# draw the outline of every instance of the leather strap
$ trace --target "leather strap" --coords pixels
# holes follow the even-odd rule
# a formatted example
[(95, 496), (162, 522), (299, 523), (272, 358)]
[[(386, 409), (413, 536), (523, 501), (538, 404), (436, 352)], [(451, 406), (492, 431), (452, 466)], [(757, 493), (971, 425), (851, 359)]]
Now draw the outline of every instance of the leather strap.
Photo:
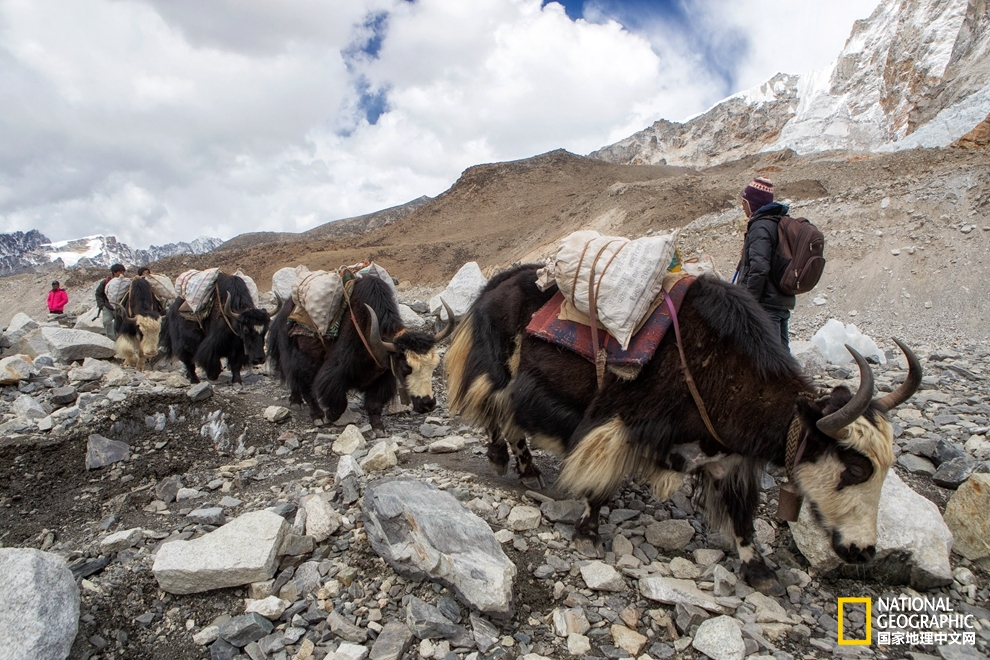
[(686, 382), (689, 390), (695, 402), (706, 428), (716, 441), (728, 448), (728, 446), (720, 437), (715, 430), (713, 425), (709, 417), (705, 406), (688, 367), (682, 343), (676, 311), (669, 295), (665, 293), (664, 299), (670, 311), (674, 329), (676, 341), (680, 356)]
[(370, 356), (372, 357), (379, 369), (384, 368), (373, 351), (364, 335), (358, 322), (357, 321), (353, 311), (353, 305), (348, 303), (348, 309), (350, 317), (357, 333)]

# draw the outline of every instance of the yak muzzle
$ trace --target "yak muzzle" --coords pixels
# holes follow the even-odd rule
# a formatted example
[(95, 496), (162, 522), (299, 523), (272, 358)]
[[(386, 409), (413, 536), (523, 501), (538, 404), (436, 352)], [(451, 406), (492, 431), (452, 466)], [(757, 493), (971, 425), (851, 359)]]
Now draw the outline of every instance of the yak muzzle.
[(843, 543), (841, 534), (835, 532), (832, 534), (831, 545), (837, 556), (845, 562), (851, 564), (866, 564), (873, 560), (876, 554), (876, 545), (870, 545), (861, 547), (854, 543), (850, 544)]
[(426, 397), (411, 396), (410, 397), (414, 413), (423, 414), (433, 411), (436, 406), (436, 400), (432, 396)]

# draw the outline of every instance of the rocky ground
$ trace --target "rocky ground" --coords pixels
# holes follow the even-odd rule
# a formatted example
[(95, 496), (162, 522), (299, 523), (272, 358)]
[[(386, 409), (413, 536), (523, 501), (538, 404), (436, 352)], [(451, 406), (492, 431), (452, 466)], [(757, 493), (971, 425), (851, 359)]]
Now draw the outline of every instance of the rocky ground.
[[(570, 543), (576, 504), (550, 486), (542, 492), (527, 491), (515, 478), (490, 475), (480, 432), (449, 416), (438, 373), (438, 408), (426, 417), (397, 409), (385, 418), (390, 438), (375, 440), (356, 400), (334, 427), (313, 428), (305, 412), (287, 410), (287, 391), (259, 370), (234, 389), (226, 374), (213, 385), (190, 386), (174, 364), (141, 373), (92, 358), (70, 367), (43, 357), (35, 360), (34, 373), (0, 391), (0, 546), (40, 548), (65, 558), (80, 588), (80, 618), (71, 658), (365, 658), (435, 658), (439, 660), (524, 657), (651, 658), (717, 658), (913, 657), (976, 658), (990, 650), (989, 566), (953, 554), (939, 585), (925, 594), (948, 596), (957, 609), (975, 615), (975, 646), (837, 646), (837, 597), (915, 594), (903, 581), (916, 549), (894, 551), (883, 563), (851, 573), (817, 571), (802, 554), (789, 527), (773, 519), (780, 474), (767, 475), (761, 496), (758, 542), (787, 592), (779, 598), (755, 593), (735, 577), (739, 561), (694, 508), (690, 481), (667, 502), (656, 502), (643, 487), (629, 482), (602, 513), (607, 554), (599, 561), (578, 553)], [(370, 486), (398, 477), (431, 484), (485, 521), (516, 570), (511, 582), (511, 613), (483, 614), (459, 597), (453, 581), (414, 580), (395, 571), (370, 544), (365, 494)], [(934, 345), (915, 343), (926, 372), (922, 391), (895, 413), (897, 473), (942, 512), (959, 483), (989, 468), (990, 353), (983, 344)], [(271, 579), (180, 596), (162, 589), (152, 568), (166, 543), (203, 538), (222, 525), (265, 511), (281, 525)], [(805, 354), (807, 369), (824, 384), (856, 384), (855, 371)], [(904, 364), (894, 346), (877, 338), (890, 359), (874, 368), (882, 391), (904, 378)], [(845, 636), (865, 635), (863, 611), (846, 610)], [(538, 453), (537, 462), (552, 485), (558, 462)], [(210, 576), (193, 572), (191, 583), (206, 587)]]

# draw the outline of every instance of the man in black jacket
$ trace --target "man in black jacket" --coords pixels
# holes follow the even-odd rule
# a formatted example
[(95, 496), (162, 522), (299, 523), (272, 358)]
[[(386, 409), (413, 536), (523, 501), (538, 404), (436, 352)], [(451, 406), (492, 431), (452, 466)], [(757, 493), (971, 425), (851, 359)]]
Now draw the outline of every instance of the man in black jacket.
[(124, 266), (118, 263), (111, 266), (111, 275), (100, 282), (96, 290), (95, 295), (97, 303), (97, 314), (102, 313), (102, 323), (104, 327), (106, 336), (112, 340), (116, 340), (116, 335), (114, 327), (114, 313), (105, 291), (106, 284), (112, 279), (122, 276), (126, 270)]
[(795, 306), (795, 296), (782, 293), (777, 286), (774, 274), (779, 274), (785, 266), (777, 252), (778, 244), (778, 219), (788, 213), (788, 206), (774, 202), (773, 184), (765, 178), (757, 178), (744, 189), (742, 196), (743, 210), (748, 219), (741, 259), (737, 271), (737, 283), (747, 288), (766, 311), (779, 329), (779, 336), (785, 347), (789, 347), (788, 326), (790, 312)]

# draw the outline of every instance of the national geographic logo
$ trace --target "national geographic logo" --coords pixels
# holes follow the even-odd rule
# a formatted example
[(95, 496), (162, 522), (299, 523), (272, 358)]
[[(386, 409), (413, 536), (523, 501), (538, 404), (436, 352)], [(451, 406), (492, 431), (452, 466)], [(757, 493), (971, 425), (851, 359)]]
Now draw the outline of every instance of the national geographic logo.
[[(975, 645), (975, 616), (971, 614), (956, 613), (949, 598), (944, 596), (932, 597), (901, 597), (877, 598), (876, 641), (877, 646), (928, 645)], [(837, 617), (838, 621), (837, 644), (842, 645), (857, 645), (868, 646), (873, 643), (873, 599), (866, 597), (839, 597), (837, 601)], [(865, 609), (865, 636), (861, 638), (847, 636), (847, 604), (853, 612), (861, 606)]]

